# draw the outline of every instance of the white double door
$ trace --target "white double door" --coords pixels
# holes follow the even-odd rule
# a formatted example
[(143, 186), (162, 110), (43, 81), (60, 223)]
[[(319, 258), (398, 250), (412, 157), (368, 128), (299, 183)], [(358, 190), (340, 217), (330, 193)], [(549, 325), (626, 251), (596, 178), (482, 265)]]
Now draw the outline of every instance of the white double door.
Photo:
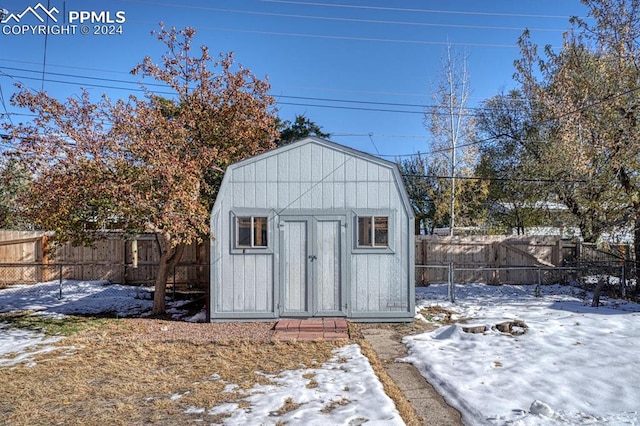
[(345, 316), (346, 308), (343, 282), (346, 227), (346, 219), (342, 216), (286, 216), (280, 218), (279, 224), (280, 232), (280, 293), (281, 297), (280, 312), (282, 316), (318, 317), (331, 316)]

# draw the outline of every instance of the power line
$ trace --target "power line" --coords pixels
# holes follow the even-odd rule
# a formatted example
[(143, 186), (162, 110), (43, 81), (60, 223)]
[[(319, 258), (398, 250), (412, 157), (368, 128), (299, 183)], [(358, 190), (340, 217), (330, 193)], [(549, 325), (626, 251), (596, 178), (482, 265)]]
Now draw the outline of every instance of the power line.
[[(368, 111), (401, 113), (416, 114), (424, 114), (426, 109), (436, 109), (441, 107), (434, 105), (397, 103), (328, 98), (295, 96), (285, 95), (271, 95), (276, 98), (305, 100), (309, 101), (324, 102), (345, 103), (367, 105), (375, 105), (405, 108), (419, 108), (422, 110), (416, 111), (391, 109), (385, 108), (368, 108), (313, 104), (277, 101), (278, 104), (284, 105), (316, 107)], [(117, 79), (86, 76), (74, 74), (50, 72), (47, 75), (99, 81), (122, 84), (136, 84), (140, 85), (142, 83)], [(139, 92), (144, 92), (143, 88), (130, 88), (107, 85), (69, 81), (53, 79), (45, 79), (46, 81), (63, 84), (78, 85), (86, 84), (87, 86), (119, 90), (129, 90)], [(4, 67), (0, 66), (0, 69), (24, 72), (36, 73), (36, 71), (22, 68), (8, 67)], [(152, 83), (145, 83), (144, 86), (167, 88), (166, 84)], [(12, 76), (17, 78), (36, 80), (41, 80), (41, 78), (25, 76)], [(165, 95), (173, 95), (173, 92), (157, 90), (153, 92)], [(464, 110), (486, 110), (489, 108), (473, 107), (468, 107)], [(431, 113), (439, 115), (447, 113), (435, 111)], [(462, 116), (474, 116), (470, 113), (463, 113)]]
[[(398, 103), (371, 101), (365, 101), (346, 99), (311, 97), (284, 95), (271, 95), (277, 98), (329, 102), (348, 103), (385, 106), (422, 108), (438, 108), (439, 106), (435, 105)], [(74, 74), (50, 72), (47, 75), (93, 80), (117, 83), (130, 84), (142, 84), (141, 82), (127, 81), (128, 80), (105, 78)], [(37, 71), (23, 68), (8, 67), (0, 66), (0, 69), (15, 71), (36, 73)], [(167, 88), (166, 84), (154, 83), (144, 83), (145, 86)], [(485, 110), (490, 108), (468, 107), (467, 110)], [(168, 92), (163, 94), (169, 94)]]
[[(418, 114), (424, 114), (424, 111), (418, 111), (400, 110), (377, 108), (370, 108), (354, 107), (334, 105), (328, 105), (304, 103), (286, 102), (275, 102), (279, 105), (299, 106), (337, 109), (361, 111), (395, 113)], [(92, 83), (86, 83), (85, 86), (90, 87), (118, 90), (144, 92), (144, 89), (140, 88), (128, 88)], [(46, 81), (54, 83), (74, 85), (83, 85), (80, 83), (54, 79), (45, 79)], [(40, 81), (41, 78), (25, 76), (11, 76), (15, 78)], [(173, 92), (153, 91), (157, 94), (173, 95)]]
[(4, 96), (2, 89), (2, 85), (0, 83), (0, 103), (2, 106), (5, 112), (5, 114), (1, 114), (5, 116), (6, 116), (10, 123), (13, 125), (13, 122), (7, 108)]
[[(110, 73), (114, 73), (130, 75), (130, 73), (126, 71), (111, 70), (98, 68), (86, 67), (73, 66), (69, 65), (55, 64), (49, 63), (48, 65), (51, 67), (73, 69)], [(40, 62), (28, 61), (14, 59), (4, 58), (0, 58), (0, 62), (9, 62), (26, 64), (33, 65), (40, 65)]]
[(407, 135), (385, 134), (374, 134), (373, 132), (365, 133), (348, 133), (332, 132), (330, 135), (340, 137), (367, 137), (370, 135), (379, 137), (390, 138), (394, 138), (417, 139), (423, 139), (427, 136), (423, 135)]
[(360, 111), (380, 112), (391, 113), (417, 114), (424, 115), (424, 111), (397, 110), (392, 109), (374, 108), (351, 107), (347, 106), (333, 105), (311, 104), (307, 103), (283, 102), (276, 102), (280, 105), (299, 106), (310, 107), (325, 108)]
[[(44, 88), (45, 76), (47, 58), (48, 44), (48, 35), (49, 31), (45, 32), (44, 41), (42, 68), (41, 91), (44, 92)], [(46, 22), (46, 26), (50, 25), (49, 24), (49, 20), (50, 18), (48, 13), (47, 12)], [(47, 10), (50, 10), (50, 0), (47, 0)]]
[(359, 41), (383, 43), (411, 44), (437, 46), (458, 46), (507, 49), (514, 49), (518, 48), (517, 43), (509, 44), (496, 44), (488, 43), (466, 42), (438, 41), (393, 39), (369, 37), (340, 36), (336, 35), (309, 34), (299, 33), (268, 31), (240, 29), (219, 27), (199, 27), (199, 29), (204, 29), (228, 32), (268, 35), (289, 37), (310, 38), (333, 40)]
[(342, 4), (338, 4), (311, 2), (307, 2), (288, 0), (259, 0), (263, 2), (270, 3), (290, 4), (308, 6), (315, 6), (339, 8), (358, 9), (405, 12), (416, 13), (430, 13), (445, 14), (468, 15), (504, 17), (519, 17), (530, 18), (553, 19), (568, 19), (572, 17), (568, 16), (554, 15), (520, 14), (485, 12), (471, 12), (447, 10), (424, 9), (410, 8), (386, 7)]
[[(453, 147), (447, 147), (428, 151), (430, 152), (421, 152), (409, 154), (393, 155), (380, 155), (381, 157), (394, 158), (414, 157), (419, 156), (424, 156), (442, 153), (453, 150)], [(490, 141), (497, 140), (500, 136), (494, 136), (483, 139), (475, 140), (464, 144), (460, 144), (456, 145), (456, 149), (475, 145)]]
[[(385, 102), (367, 101), (348, 100), (342, 99), (328, 98), (308, 97), (296, 96), (278, 95), (274, 95), (274, 97), (280, 97), (288, 99), (298, 99), (302, 100), (323, 101), (331, 102), (350, 103), (364, 104), (373, 105), (392, 106), (405, 107), (413, 107), (426, 109), (427, 108), (434, 109), (441, 108), (441, 106), (437, 105), (418, 104), (396, 103)], [(490, 110), (496, 108), (476, 107), (465, 107), (464, 110)]]
[(463, 176), (454, 176), (419, 174), (401, 174), (401, 176), (406, 177), (422, 178), (450, 180), (452, 178), (464, 180), (489, 181), (523, 182), (536, 183), (588, 183), (588, 181), (583, 179), (578, 179), (574, 180), (564, 179), (538, 178), (499, 178)]
[[(575, 109), (547, 119), (541, 123), (551, 122), (593, 107), (613, 99), (639, 91), (640, 86), (617, 94), (612, 94)], [(289, 105), (367, 111), (401, 113), (424, 114), (424, 111), (415, 111), (374, 108), (368, 108), (300, 103), (277, 102), (282, 105)], [(425, 105), (360, 101), (339, 99), (292, 96), (281, 95), (278, 97), (306, 100), (368, 104), (413, 107), (430, 107)], [(449, 151), (454, 148), (449, 147), (436, 150), (426, 153), (403, 154), (397, 155), (381, 155), (372, 139), (374, 132), (362, 134), (344, 134), (340, 136), (355, 136), (368, 137), (376, 149), (378, 156), (399, 158), (434, 154)], [(50, 73), (48, 74), (62, 76), (128, 84), (136, 83), (129, 81), (92, 77), (61, 73)], [(21, 70), (34, 73), (38, 72), (32, 70), (7, 67), (0, 67), (0, 74), (15, 80), (21, 78), (39, 80), (39, 78), (14, 76), (8, 74), (1, 69)], [(89, 84), (88, 86), (123, 90), (145, 91), (141, 88), (128, 88), (95, 84)], [(489, 138), (473, 141), (458, 147), (464, 147), (499, 139), (502, 135), (497, 135)], [(10, 120), (11, 115), (36, 116), (31, 114), (8, 113), (0, 87), (0, 98), (6, 114)], [(423, 136), (413, 135), (378, 135), (386, 137), (422, 138)], [(48, 79), (47, 81), (65, 84), (81, 84), (76, 82)], [(165, 85), (154, 83), (147, 83), (146, 86), (166, 87)], [(490, 108), (468, 108), (476, 110), (486, 110)], [(171, 92), (158, 92), (159, 93), (171, 95)]]
[[(436, 109), (441, 107), (435, 105), (431, 105), (396, 103), (367, 101), (348, 100), (342, 99), (309, 97), (282, 95), (271, 95), (277, 98), (282, 98), (326, 102), (352, 103), (357, 104), (389, 106), (406, 107), (415, 107)], [(402, 113), (415, 114), (425, 114), (425, 111), (396, 110), (392, 109), (355, 107), (285, 102), (277, 102), (278, 104), (285, 105), (340, 109), (380, 112)], [(616, 98), (640, 91), (640, 87), (636, 87), (617, 94), (612, 94), (575, 109), (547, 119), (542, 122), (544, 123), (551, 122), (585, 110)], [(50, 73), (47, 74), (73, 78), (77, 78), (126, 84), (142, 84), (137, 82), (123, 80), (84, 76), (65, 73)], [(34, 73), (38, 71), (26, 69), (10, 67), (0, 67), (0, 73), (15, 80), (21, 78), (35, 80), (40, 79), (24, 76), (12, 76), (1, 70), (3, 69)], [(131, 90), (141, 92), (145, 91), (141, 88), (129, 88), (89, 83), (88, 86), (118, 90)], [(68, 81), (47, 79), (47, 81), (64, 84), (79, 85), (82, 83)], [(480, 107), (468, 107), (464, 110), (480, 110), (489, 111), (494, 108)], [(166, 87), (166, 85), (158, 83), (147, 83), (143, 86), (162, 87)], [(172, 92), (156, 91), (155, 93), (170, 95), (175, 94)], [(488, 140), (497, 139), (501, 135), (494, 137), (486, 139)], [(462, 114), (465, 116), (475, 116), (472, 114)], [(363, 136), (369, 136), (368, 133)]]
[[(193, 9), (240, 14), (301, 19), (310, 19), (328, 21), (333, 21), (355, 23), (365, 23), (404, 26), (433, 27), (456, 28), (472, 29), (489, 30), (524, 31), (527, 27), (513, 27), (493, 26), (473, 25), (417, 22), (381, 20), (323, 16), (292, 14), (272, 12), (265, 12), (249, 10), (228, 9), (180, 4), (172, 4), (141, 0), (129, 0), (130, 2), (153, 5), (175, 8)], [(553, 32), (563, 33), (565, 29), (529, 28), (530, 31)]]
[[(371, 95), (392, 96), (423, 97), (423, 95), (412, 92), (393, 92), (369, 90), (361, 90), (338, 88), (311, 86), (289, 86), (290, 89), (318, 90), (323, 92), (332, 91)], [(84, 70), (89, 71), (109, 73), (122, 74), (130, 76), (130, 72), (97, 68), (83, 67), (48, 63), (48, 67)], [(40, 65), (40, 62), (26, 61), (4, 58), (0, 58), (0, 62), (9, 62), (33, 65)], [(10, 69), (10, 67), (0, 67), (1, 68)], [(95, 77), (84, 77), (87, 78), (97, 78)], [(34, 72), (36, 71), (30, 70), (28, 72)]]
[[(84, 79), (101, 81), (117, 83), (128, 84), (133, 84), (140, 85), (142, 82), (120, 79), (107, 78), (99, 77), (82, 75), (65, 73), (47, 72), (47, 75), (59, 76), (64, 77)], [(23, 72), (36, 73), (37, 71), (24, 68), (9, 67), (1, 66), (0, 65), (0, 69)], [(156, 83), (146, 83), (145, 86), (159, 87), (166, 88), (167, 86), (166, 84)]]

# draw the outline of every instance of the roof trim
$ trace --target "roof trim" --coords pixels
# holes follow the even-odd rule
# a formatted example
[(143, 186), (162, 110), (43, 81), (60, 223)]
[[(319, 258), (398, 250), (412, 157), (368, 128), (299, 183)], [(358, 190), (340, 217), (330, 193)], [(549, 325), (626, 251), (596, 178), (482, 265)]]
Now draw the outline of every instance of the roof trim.
[[(226, 186), (229, 176), (233, 170), (270, 157), (289, 150), (296, 149), (301, 146), (308, 144), (315, 144), (339, 151), (343, 152), (348, 155), (362, 158), (366, 160), (391, 169), (393, 175), (405, 209), (410, 219), (414, 219), (414, 213), (399, 170), (396, 163), (346, 146), (326, 139), (310, 136), (291, 143), (265, 152), (229, 165), (221, 182), (220, 189)], [(212, 210), (215, 211), (219, 203), (219, 197), (216, 197)]]
[(246, 165), (252, 162), (261, 160), (285, 151), (297, 148), (300, 146), (312, 143), (324, 146), (372, 161), (389, 167), (395, 167), (395, 163), (362, 151), (357, 150), (329, 140), (317, 137), (310, 136), (280, 147), (275, 148), (252, 157), (247, 158), (238, 162), (232, 164), (227, 168), (238, 168)]

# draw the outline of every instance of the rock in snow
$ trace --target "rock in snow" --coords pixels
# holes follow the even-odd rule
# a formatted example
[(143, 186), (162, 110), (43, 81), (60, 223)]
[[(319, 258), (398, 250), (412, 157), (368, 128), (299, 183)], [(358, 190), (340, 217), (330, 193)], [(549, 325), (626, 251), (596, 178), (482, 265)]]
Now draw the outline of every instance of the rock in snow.
[(555, 414), (553, 409), (548, 405), (536, 399), (531, 405), (529, 410), (531, 414), (542, 415), (540, 416), (551, 417)]

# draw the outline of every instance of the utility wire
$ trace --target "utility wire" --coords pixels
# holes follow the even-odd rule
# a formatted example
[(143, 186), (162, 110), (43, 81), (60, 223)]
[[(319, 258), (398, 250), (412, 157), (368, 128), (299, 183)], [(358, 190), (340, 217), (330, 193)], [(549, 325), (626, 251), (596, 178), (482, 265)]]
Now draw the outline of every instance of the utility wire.
[[(422, 97), (423, 95), (412, 92), (393, 92), (369, 90), (341, 89), (337, 88), (313, 86), (292, 86), (288, 89), (318, 90), (323, 92), (332, 91), (354, 93), (370, 95), (389, 96)], [(74, 66), (49, 63), (49, 67), (61, 68), (97, 72), (120, 74), (131, 76), (130, 72), (106, 69)], [(40, 62), (18, 60), (6, 58), (0, 58), (0, 62), (9, 62), (33, 65), (40, 65)], [(86, 77), (90, 79), (94, 77)], [(33, 72), (31, 69), (29, 72)]]
[[(283, 102), (275, 102), (279, 105), (301, 106), (308, 107), (326, 108), (337, 109), (362, 111), (395, 113), (418, 114), (424, 115), (424, 111), (418, 111), (400, 110), (377, 108), (367, 108), (332, 105), (313, 104), (307, 103)], [(87, 83), (83, 86), (89, 87), (128, 91), (145, 92), (145, 90), (141, 88), (128, 88), (92, 83)], [(63, 84), (78, 85), (82, 86), (82, 83), (53, 79), (45, 79), (49, 82)], [(11, 76), (16, 79), (23, 79), (40, 81), (40, 78), (36, 77), (20, 76)], [(154, 90), (155, 94), (174, 95), (175, 93)]]
[(407, 8), (391, 7), (369, 6), (343, 4), (339, 4), (312, 2), (307, 2), (288, 0), (259, 0), (266, 3), (294, 4), (295, 5), (328, 7), (339, 8), (358, 9), (375, 10), (401, 12), (420, 13), (429, 13), (467, 15), (510, 17), (540, 18), (543, 19), (567, 19), (571, 16), (553, 15), (518, 14), (487, 12), (475, 12), (461, 11), (445, 10), (427, 9)]
[[(285, 105), (326, 108), (350, 110), (397, 113), (424, 114), (424, 111), (419, 111), (397, 110), (377, 108), (368, 108), (328, 105), (298, 103), (282, 102), (277, 103), (281, 105)], [(630, 94), (640, 90), (640, 87), (617, 94), (613, 94), (576, 109), (548, 119), (542, 122), (549, 123), (600, 104), (612, 99)], [(360, 136), (367, 136), (374, 145), (374, 146), (379, 157), (398, 158), (413, 157), (421, 155), (430, 155), (450, 151), (454, 148), (448, 147), (435, 150), (425, 153), (402, 154), (400, 155), (380, 154), (372, 140), (374, 134), (371, 132)], [(477, 140), (464, 144), (458, 145), (456, 149), (475, 145), (491, 141), (496, 140), (505, 135), (497, 135), (488, 138)], [(133, 90), (143, 92), (144, 90), (140, 88), (134, 89), (129, 89), (111, 86), (91, 84), (92, 87), (108, 88), (122, 90)], [(66, 84), (76, 84), (76, 83), (59, 80), (48, 80), (48, 81)], [(0, 67), (0, 73), (14, 79), (14, 77), (4, 73), (1, 69), (6, 67)], [(172, 95), (174, 93), (157, 91), (156, 93)], [(20, 77), (28, 79), (38, 79), (27, 77)], [(103, 80), (113, 80), (111, 79), (100, 79)]]
[[(436, 41), (422, 40), (393, 39), (385, 38), (345, 36), (333, 35), (311, 34), (288, 32), (253, 30), (233, 28), (217, 27), (198, 27), (201, 29), (229, 32), (268, 35), (290, 37), (323, 39), (328, 40), (335, 40), (358, 41), (382, 43), (410, 44), (434, 46), (454, 46), (475, 47), (505, 49), (518, 49), (517, 43), (509, 44), (466, 42)], [(549, 47), (554, 48), (554, 46)]]
[[(44, 88), (46, 69), (47, 56), (48, 46), (48, 36), (49, 32), (47, 31), (45, 32), (44, 41), (43, 57), (42, 66), (42, 74), (41, 87), (41, 91), (44, 92)], [(47, 13), (46, 22), (46, 26), (49, 27), (49, 13)], [(50, 0), (47, 0), (47, 10), (51, 10), (50, 7)]]
[[(287, 102), (277, 101), (277, 104), (284, 105), (339, 109), (379, 112), (395, 113), (416, 114), (424, 115), (427, 108), (432, 109), (440, 107), (432, 105), (426, 105), (395, 103), (350, 100), (340, 99), (277, 95), (271, 95), (277, 98), (296, 99), (323, 102), (351, 103), (355, 104), (374, 105), (415, 108), (421, 108), (421, 110), (391, 109), (387, 108), (371, 108), (318, 104), (294, 102)], [(49, 82), (62, 84), (75, 85), (107, 89), (139, 92), (144, 93), (145, 91), (142, 87), (132, 88), (86, 82), (88, 83), (46, 78), (44, 80)], [(94, 77), (49, 72), (48, 75), (108, 82), (112, 82), (122, 84), (135, 84), (154, 87), (167, 87), (164, 85), (155, 83), (143, 84), (131, 81)], [(33, 77), (18, 75), (13, 76), (2, 73), (15, 79), (23, 79), (40, 81), (41, 77)], [(152, 91), (157, 94), (168, 95), (174, 95), (174, 92), (158, 90)], [(467, 110), (482, 110), (483, 108), (478, 107), (466, 108)], [(17, 68), (7, 67), (0, 67), (0, 69), (12, 70), (17, 70)], [(449, 113), (443, 112), (433, 112), (433, 114), (442, 115), (446, 115)], [(463, 113), (462, 116), (475, 116), (471, 113)], [(22, 70), (22, 72), (36, 72), (31, 70)]]
[[(418, 107), (428, 109), (436, 109), (441, 107), (434, 105), (427, 105), (394, 103), (362, 101), (328, 98), (307, 97), (280, 95), (271, 95), (275, 97), (325, 102), (353, 103), (357, 104), (408, 107)], [(612, 94), (575, 109), (547, 119), (542, 123), (549, 123), (563, 118), (601, 104), (613, 99), (640, 91), (640, 87), (636, 87), (617, 94)], [(425, 111), (420, 111), (398, 110), (378, 108), (368, 108), (313, 104), (284, 102), (278, 102), (279, 104), (286, 105), (341, 109), (368, 111), (401, 113), (420, 114), (425, 114)], [(129, 84), (140, 84), (140, 83), (118, 79), (111, 79), (70, 74), (66, 73), (49, 73), (47, 74), (73, 78), (81, 78), (91, 80)], [(20, 70), (24, 72), (37, 72), (32, 70), (9, 67), (0, 67), (0, 74), (4, 75), (15, 80), (21, 78), (35, 80), (39, 79), (26, 76), (13, 76), (3, 71), (3, 69), (12, 70)], [(117, 90), (128, 90), (144, 92), (143, 88), (129, 88), (89, 83), (87, 86), (112, 89)], [(47, 79), (49, 81), (64, 84), (79, 85), (82, 83), (60, 80)], [(464, 109), (471, 110), (489, 111), (494, 108), (478, 107), (468, 107)], [(143, 86), (162, 87), (166, 87), (166, 85), (155, 83), (147, 83)], [(157, 91), (154, 93), (170, 95), (175, 94), (172, 92)], [(497, 139), (503, 135), (499, 135), (482, 141)], [(474, 116), (474, 114), (464, 114), (468, 116)], [(369, 136), (368, 132), (362, 136)]]
[(6, 116), (10, 123), (13, 125), (13, 121), (12, 120), (11, 115), (8, 110), (6, 104), (4, 96), (2, 89), (2, 85), (0, 83), (0, 102), (5, 112), (3, 115)]
[(374, 141), (373, 137), (373, 133), (371, 131), (368, 136), (378, 156), (381, 156), (377, 146)]
[(567, 179), (535, 178), (499, 178), (463, 176), (450, 176), (442, 175), (420, 174), (400, 174), (404, 177), (424, 178), (450, 180), (452, 178), (464, 180), (489, 181), (506, 181), (511, 182), (515, 181), (519, 182), (542, 183), (588, 183), (588, 181), (583, 179), (577, 179), (573, 180)]
[[(407, 21), (398, 21), (367, 19), (323, 16), (311, 15), (292, 14), (272, 12), (265, 12), (249, 10), (229, 9), (211, 7), (180, 4), (161, 3), (152, 1), (138, 0), (128, 0), (130, 2), (174, 8), (194, 9), (218, 12), (251, 15), (277, 17), (300, 19), (309, 19), (355, 23), (362, 23), (381, 24), (401, 26), (435, 27), (454, 28), (477, 29), (496, 31), (496, 30), (517, 31), (521, 32), (528, 28), (526, 26), (518, 27), (491, 26), (475, 25), (436, 23), (415, 22)], [(551, 32), (563, 33), (565, 29), (529, 28), (530, 31)]]

